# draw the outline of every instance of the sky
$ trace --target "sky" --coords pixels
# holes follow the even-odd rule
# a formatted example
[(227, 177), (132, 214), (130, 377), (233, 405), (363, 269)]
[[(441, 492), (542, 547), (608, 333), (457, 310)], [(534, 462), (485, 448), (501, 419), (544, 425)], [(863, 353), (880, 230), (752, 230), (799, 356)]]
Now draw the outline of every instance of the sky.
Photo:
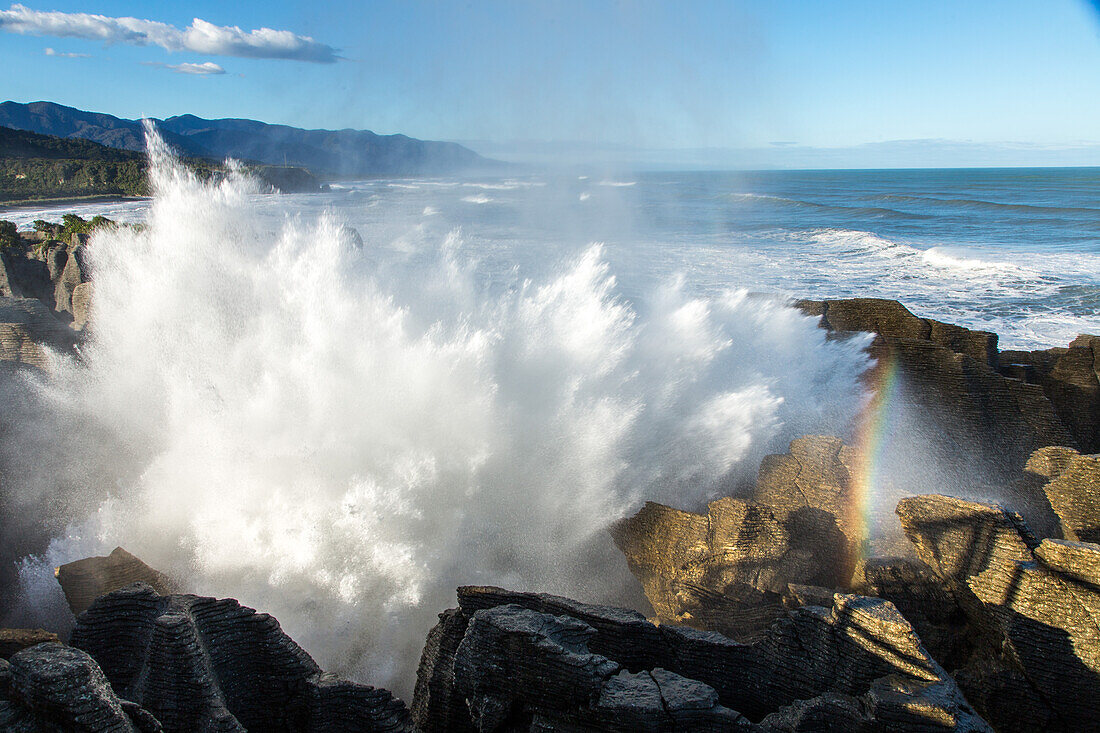
[(190, 113), (203, 117), (241, 117), (311, 128), (356, 128), (465, 142), (481, 152), (503, 158), (634, 157), (660, 165), (709, 160), (731, 166), (879, 167), (919, 164), (1100, 164), (1100, 0), (992, 0), (940, 1), (786, 0), (760, 1), (530, 0), (338, 0), (323, 3), (280, 0), (164, 4), (121, 0), (28, 0), (0, 8), (0, 98), (23, 102), (45, 100), (129, 118)]

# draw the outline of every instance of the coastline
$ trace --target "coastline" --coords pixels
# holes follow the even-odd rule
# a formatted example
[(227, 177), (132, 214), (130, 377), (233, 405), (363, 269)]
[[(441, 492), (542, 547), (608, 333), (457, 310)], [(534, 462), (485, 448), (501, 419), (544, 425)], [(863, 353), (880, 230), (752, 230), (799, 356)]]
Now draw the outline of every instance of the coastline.
[(150, 200), (152, 197), (142, 196), (95, 195), (91, 196), (30, 199), (19, 199), (7, 201), (0, 201), (0, 211), (34, 208), (41, 206), (54, 206), (72, 204), (89, 204), (100, 203), (111, 204)]

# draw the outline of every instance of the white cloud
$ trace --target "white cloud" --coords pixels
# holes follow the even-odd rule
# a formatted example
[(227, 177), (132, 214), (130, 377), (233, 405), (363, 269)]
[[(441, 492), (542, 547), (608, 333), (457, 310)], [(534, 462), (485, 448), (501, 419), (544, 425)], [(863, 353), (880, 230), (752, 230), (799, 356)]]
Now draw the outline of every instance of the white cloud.
[(48, 47), (45, 50), (45, 55), (49, 56), (67, 58), (90, 58), (89, 54), (65, 52), (59, 52), (52, 48)]
[(0, 30), (15, 33), (59, 37), (67, 37), (143, 46), (156, 45), (170, 51), (187, 51), (215, 55), (273, 59), (284, 59), (322, 63), (333, 63), (339, 59), (336, 49), (292, 32), (267, 28), (245, 31), (235, 26), (218, 26), (196, 17), (187, 28), (181, 29), (167, 23), (130, 17), (112, 17), (94, 14), (53, 11), (37, 11), (16, 3), (7, 10), (0, 10)]
[(216, 63), (210, 62), (197, 63), (187, 62), (179, 64), (168, 64), (157, 62), (142, 62), (143, 65), (169, 69), (177, 73), (196, 75), (221, 75), (226, 73), (225, 69)]

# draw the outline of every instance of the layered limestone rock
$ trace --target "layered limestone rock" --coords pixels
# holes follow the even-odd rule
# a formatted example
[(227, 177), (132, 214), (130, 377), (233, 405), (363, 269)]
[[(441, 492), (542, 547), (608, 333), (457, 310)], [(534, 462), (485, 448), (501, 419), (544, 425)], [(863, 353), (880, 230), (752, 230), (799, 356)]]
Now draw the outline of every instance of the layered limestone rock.
[(860, 538), (850, 507), (852, 501), (846, 449), (838, 439), (824, 436), (808, 436), (792, 441), (789, 454), (765, 457), (752, 501), (727, 497), (711, 503), (705, 516), (649, 502), (638, 514), (615, 525), (610, 532), (625, 555), (632, 573), (640, 580), (659, 620), (713, 630), (741, 640), (756, 638), (783, 612), (782, 597), (790, 584), (847, 587)]
[(88, 323), (90, 317), (92, 298), (92, 284), (88, 281), (75, 286), (71, 297), (71, 301), (73, 320), (72, 327), (77, 330), (84, 330)]
[(65, 324), (59, 321), (41, 301), (29, 298), (0, 298), (0, 366), (5, 364), (47, 369), (49, 360), (47, 348), (66, 353), (71, 352), (76, 342), (76, 336)]
[(905, 557), (872, 557), (860, 562), (853, 576), (852, 593), (889, 600), (913, 627), (930, 654), (948, 670), (953, 670), (965, 664), (979, 649), (980, 639), (975, 637), (951, 584), (938, 576), (925, 564), (917, 559)]
[(917, 317), (896, 301), (864, 298), (844, 300), (800, 301), (795, 305), (808, 314), (821, 317), (821, 326), (841, 336), (853, 332), (870, 332), (878, 335), (868, 351), (878, 361), (868, 380), (877, 385), (888, 371), (897, 370), (902, 400), (914, 406), (930, 427), (932, 459), (958, 468), (961, 472), (986, 474), (996, 484), (1014, 476), (1033, 451), (1047, 445), (1077, 445), (1076, 432), (1069, 430), (1042, 387), (998, 372), (997, 335)]
[(788, 612), (760, 641), (747, 645), (717, 634), (683, 627), (653, 626), (636, 612), (584, 604), (544, 594), (516, 593), (494, 588), (459, 588), (459, 608), (445, 612), (429, 635), (420, 666), (412, 712), (421, 731), (560, 730), (738, 730), (762, 732), (800, 730), (991, 730), (967, 704), (950, 677), (930, 658), (907, 623), (887, 601), (837, 594), (831, 608), (807, 607)]
[(287, 636), (274, 618), (233, 601), (186, 595), (160, 595), (147, 584), (137, 583), (99, 598), (78, 618), (69, 643), (91, 655), (119, 697), (141, 705), (168, 731), (410, 731), (408, 712), (403, 703), (388, 692), (323, 673), (311, 657)]
[(162, 729), (158, 722), (139, 706), (118, 697), (93, 659), (86, 652), (56, 643), (43, 643), (14, 654), (9, 662), (0, 660), (0, 730), (33, 732), (70, 731), (77, 733), (159, 733)]
[(72, 313), (72, 300), (74, 290), (83, 283), (88, 282), (89, 273), (86, 261), (86, 253), (83, 245), (76, 245), (71, 248), (66, 264), (55, 284), (54, 297), (56, 310), (60, 312)]
[(168, 594), (178, 589), (170, 578), (148, 566), (138, 558), (118, 546), (108, 556), (86, 558), (62, 565), (55, 569), (55, 574), (74, 615), (78, 615), (91, 606), (98, 597), (140, 581), (147, 584), (159, 593)]
[(14, 654), (24, 649), (46, 642), (59, 642), (58, 636), (54, 633), (41, 629), (26, 629), (0, 628), (0, 659), (9, 659)]
[(1049, 480), (1043, 489), (1059, 520), (1062, 536), (1067, 539), (1096, 543), (1100, 543), (1100, 455), (1082, 455), (1070, 448), (1052, 447), (1039, 450), (1029, 459), (1026, 470)]
[(1000, 354), (999, 368), (1002, 373), (1040, 387), (1053, 406), (1057, 414), (1074, 438), (1073, 444), (1085, 453), (1100, 453), (1100, 336), (1084, 334), (1073, 340), (1067, 348), (1055, 348), (1033, 352), (1007, 351)]
[(902, 500), (897, 510), (907, 535), (912, 539), (922, 560), (953, 588), (976, 634), (991, 636), (1003, 655), (976, 659), (955, 675), (971, 700), (999, 730), (1040, 730), (1065, 731), (1092, 730), (1100, 718), (1100, 584), (1100, 546), (1080, 542), (1046, 539), (1039, 543), (1018, 515), (998, 507), (942, 496), (921, 496)]

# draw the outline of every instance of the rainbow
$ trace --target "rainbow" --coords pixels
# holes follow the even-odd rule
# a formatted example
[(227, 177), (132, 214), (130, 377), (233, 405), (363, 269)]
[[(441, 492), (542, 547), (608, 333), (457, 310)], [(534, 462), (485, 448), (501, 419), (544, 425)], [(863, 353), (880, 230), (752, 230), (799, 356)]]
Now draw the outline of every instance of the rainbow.
[(847, 526), (853, 529), (855, 536), (860, 538), (859, 555), (865, 557), (870, 537), (877, 500), (884, 487), (880, 473), (885, 449), (890, 445), (896, 426), (893, 418), (897, 413), (896, 405), (899, 388), (899, 367), (897, 361), (888, 351), (868, 373), (868, 380), (872, 391), (870, 399), (858, 417), (854, 438), (855, 458), (848, 508)]

